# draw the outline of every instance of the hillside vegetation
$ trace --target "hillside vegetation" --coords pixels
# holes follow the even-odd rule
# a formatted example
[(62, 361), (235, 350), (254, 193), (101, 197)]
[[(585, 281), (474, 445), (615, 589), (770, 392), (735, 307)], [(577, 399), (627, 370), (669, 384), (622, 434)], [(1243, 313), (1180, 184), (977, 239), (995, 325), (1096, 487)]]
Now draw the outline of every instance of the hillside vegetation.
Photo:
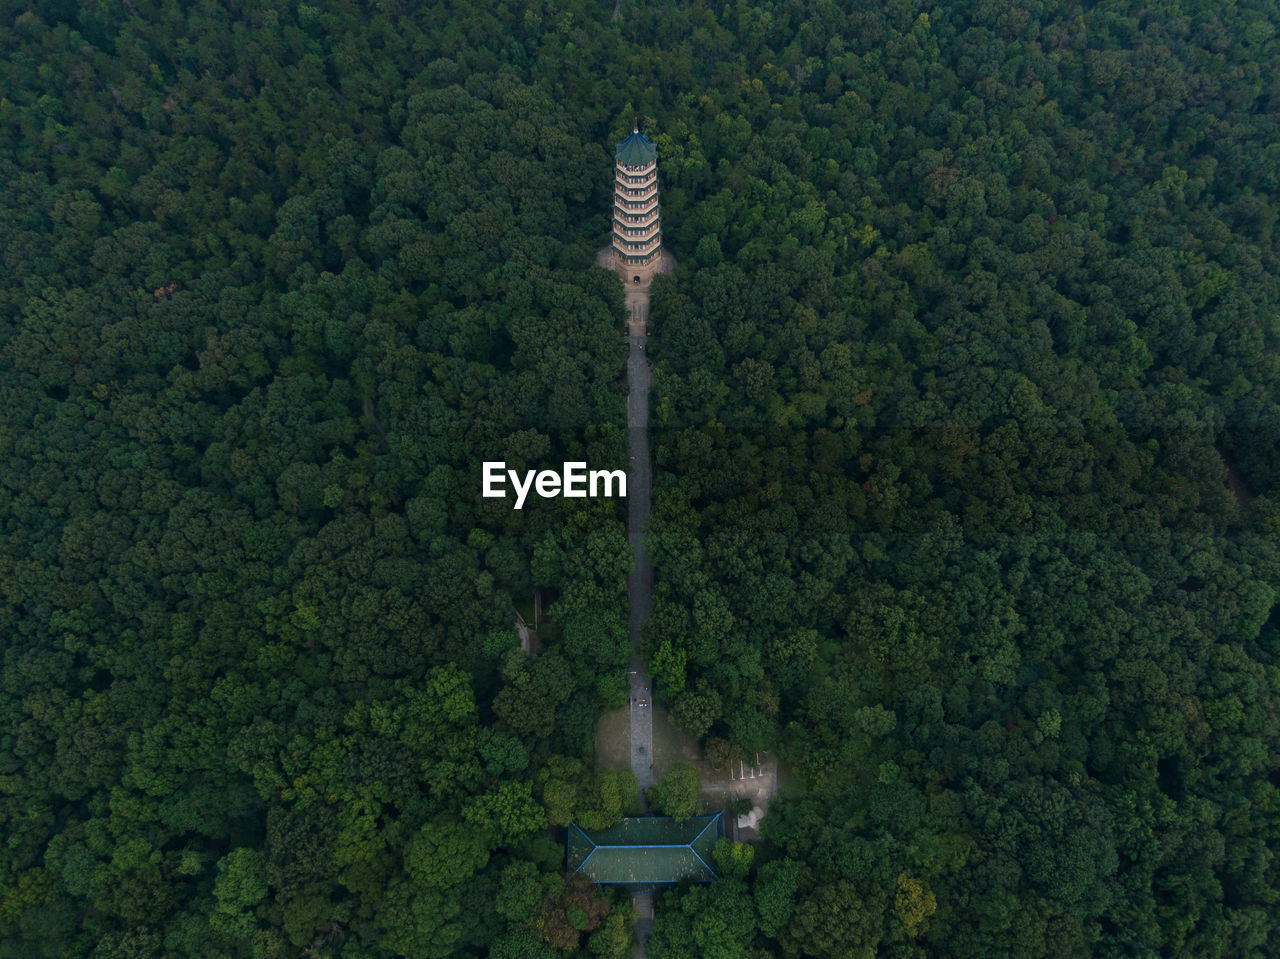
[[(1280, 584), (1280, 12), (1274, 3), (828, 2), (697, 4), (546, 4), (0, 2), (0, 402), (0, 956), (166, 959), (630, 956), (626, 898), (564, 881), (552, 826), (611, 823), (630, 806), (634, 779), (592, 767), (592, 734), (601, 711), (626, 703), (628, 543), (617, 500), (481, 500), (480, 465), (626, 467), (622, 288), (591, 261), (607, 237), (613, 144), (637, 118), (658, 147), (665, 241), (682, 266), (653, 284), (654, 609), (643, 651), (675, 723), (719, 757), (768, 749), (795, 766), (796, 786), (772, 804), (758, 849), (720, 848), (721, 882), (661, 896), (650, 959), (1184, 956), (1261, 959), (1273, 953), (1280, 896), (1280, 629), (1271, 614)], [(521, 653), (511, 624), (537, 586), (552, 600), (539, 656)]]

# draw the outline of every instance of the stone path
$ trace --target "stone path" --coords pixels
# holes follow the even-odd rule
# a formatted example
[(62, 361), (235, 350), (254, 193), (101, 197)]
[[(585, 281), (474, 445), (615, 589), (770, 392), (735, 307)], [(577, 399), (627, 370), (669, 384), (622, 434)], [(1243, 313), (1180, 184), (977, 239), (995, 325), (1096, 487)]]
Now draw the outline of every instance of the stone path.
[(636, 922), (634, 928), (636, 944), (632, 959), (645, 959), (645, 941), (653, 929), (653, 901), (651, 893), (637, 893), (632, 896), (635, 909)]
[(639, 653), (641, 627), (649, 616), (653, 569), (643, 548), (643, 533), (650, 507), (651, 485), (651, 467), (647, 434), (649, 388), (652, 380), (646, 353), (646, 324), (648, 309), (648, 292), (628, 290), (630, 351), (627, 370), (629, 389), (627, 408), (630, 458), (628, 472), (628, 536), (633, 552), (633, 566), (628, 578), (632, 655), (630, 665), (630, 688), (631, 765), (642, 791), (653, 784), (653, 749), (652, 684)]
[[(630, 737), (631, 765), (642, 793), (653, 784), (653, 725), (652, 684), (640, 655), (640, 630), (649, 616), (652, 585), (652, 568), (643, 546), (643, 534), (650, 506), (652, 476), (648, 440), (648, 402), (652, 376), (646, 353), (649, 290), (627, 289), (626, 300), (629, 312), (628, 329), (629, 354), (627, 370), (628, 386), (627, 415), (629, 439), (628, 498), (628, 536), (633, 552), (633, 566), (628, 578), (632, 654), (630, 664)], [(639, 892), (633, 895), (636, 918), (634, 959), (645, 959), (645, 941), (653, 928), (653, 902), (651, 893)]]
[[(634, 286), (626, 287), (626, 306), (629, 314), (627, 329), (629, 336), (643, 338), (647, 336), (647, 324), (649, 309), (649, 292), (647, 287), (642, 289)], [(647, 383), (644, 394), (647, 402)], [(647, 420), (642, 425), (647, 426)]]

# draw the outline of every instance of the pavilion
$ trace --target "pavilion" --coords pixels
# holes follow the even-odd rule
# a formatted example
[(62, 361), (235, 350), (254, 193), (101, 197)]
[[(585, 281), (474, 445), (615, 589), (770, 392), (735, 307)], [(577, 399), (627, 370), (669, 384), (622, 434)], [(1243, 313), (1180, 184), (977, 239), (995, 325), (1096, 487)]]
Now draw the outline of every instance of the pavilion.
[(569, 825), (565, 866), (570, 875), (584, 878), (593, 883), (635, 886), (673, 884), (687, 879), (696, 882), (709, 882), (719, 878), (712, 866), (712, 849), (723, 832), (723, 812), (692, 817), (681, 822), (665, 817), (628, 817), (612, 827), (589, 833), (574, 824)]

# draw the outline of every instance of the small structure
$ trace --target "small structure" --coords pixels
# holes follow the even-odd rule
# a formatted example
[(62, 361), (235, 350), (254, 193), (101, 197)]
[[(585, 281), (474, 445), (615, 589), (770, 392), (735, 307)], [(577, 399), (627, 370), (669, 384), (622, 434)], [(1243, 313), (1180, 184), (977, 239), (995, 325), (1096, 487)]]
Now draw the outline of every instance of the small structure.
[(640, 133), (637, 126), (631, 135), (616, 145), (614, 202), (611, 247), (614, 268), (625, 277), (628, 285), (647, 285), (653, 274), (659, 271), (662, 259), (661, 234), (656, 165), (656, 152), (653, 143)]
[(681, 823), (666, 817), (629, 817), (607, 829), (589, 833), (572, 823), (569, 827), (566, 868), (568, 873), (597, 884), (627, 885), (636, 888), (677, 883), (687, 879), (697, 882), (709, 882), (719, 878), (711, 864), (713, 847), (723, 832), (723, 812), (693, 817)]

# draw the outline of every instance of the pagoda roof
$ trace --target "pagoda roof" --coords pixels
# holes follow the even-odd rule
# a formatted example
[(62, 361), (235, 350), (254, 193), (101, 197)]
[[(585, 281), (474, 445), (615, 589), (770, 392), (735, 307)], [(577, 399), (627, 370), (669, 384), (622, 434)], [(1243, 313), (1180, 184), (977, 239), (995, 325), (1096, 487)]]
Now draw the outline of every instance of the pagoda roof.
[(617, 144), (616, 160), (625, 166), (634, 167), (640, 167), (656, 161), (656, 151), (653, 143), (636, 130), (623, 141)]
[(661, 817), (628, 818), (605, 830), (588, 833), (575, 824), (570, 824), (567, 848), (567, 871), (598, 884), (666, 884), (688, 879), (698, 882), (709, 882), (719, 877), (710, 865), (712, 847), (721, 834), (722, 813), (691, 817), (683, 822)]

